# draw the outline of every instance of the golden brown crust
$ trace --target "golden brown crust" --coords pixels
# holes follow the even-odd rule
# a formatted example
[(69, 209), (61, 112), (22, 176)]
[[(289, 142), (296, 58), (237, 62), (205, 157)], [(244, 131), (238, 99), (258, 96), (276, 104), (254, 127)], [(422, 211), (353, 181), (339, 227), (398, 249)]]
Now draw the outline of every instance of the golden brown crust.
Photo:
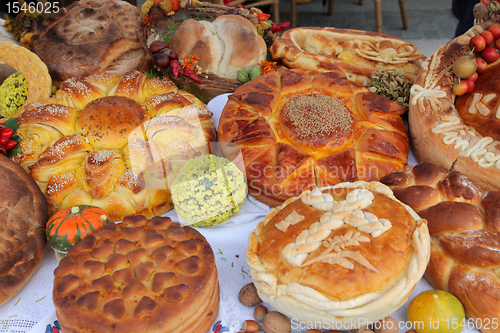
[(402, 168), (407, 160), (409, 145), (401, 115), (406, 110), (403, 106), (375, 95), (362, 86), (350, 82), (341, 71), (325, 73), (307, 73), (301, 70), (282, 69), (260, 77), (242, 86), (231, 95), (222, 113), (219, 124), (219, 141), (237, 144), (241, 149), (245, 165), (250, 194), (266, 204), (277, 206), (287, 199), (315, 186), (333, 185), (341, 182), (361, 180), (367, 181), (378, 180), (381, 176)]
[[(497, 274), (500, 259), (498, 250), (500, 246), (500, 235), (498, 227), (500, 223), (499, 205), (500, 191), (483, 192), (476, 183), (457, 171), (447, 172), (427, 163), (423, 163), (416, 166), (411, 166), (382, 178), (381, 181), (391, 187), (396, 195), (401, 201), (414, 207), (417, 214), (428, 221), (429, 232), (432, 236), (430, 261), (425, 274), (426, 279), (436, 288), (449, 291), (459, 298), (465, 308), (467, 316), (472, 319), (492, 322), (500, 317), (500, 281)], [(500, 330), (490, 325), (478, 326), (484, 333), (498, 333)], [(432, 192), (419, 190), (420, 188), (432, 189)], [(416, 202), (425, 204), (418, 206)]]
[(63, 13), (57, 17), (49, 19), (35, 28), (35, 32), (30, 42), (31, 50), (35, 53), (45, 62), (54, 81), (58, 83), (72, 77), (82, 78), (90, 74), (105, 71), (114, 75), (121, 75), (134, 69), (145, 70), (149, 64), (149, 60), (142, 47), (136, 32), (142, 21), (139, 8), (124, 1), (116, 0), (82, 0), (70, 10)]
[(385, 68), (402, 68), (405, 74), (410, 80), (414, 80), (422, 62), (425, 57), (418, 51), (414, 45), (405, 42), (398, 38), (373, 32), (344, 29), (339, 29), (328, 27), (308, 27), (291, 29), (284, 32), (281, 37), (274, 42), (270, 49), (273, 59), (279, 60), (289, 68), (298, 68), (310, 71), (327, 72), (340, 69), (346, 73), (351, 80), (366, 84), (372, 72)]
[(149, 217), (160, 215), (173, 208), (170, 191), (168, 185), (188, 158), (210, 152), (209, 142), (215, 141), (216, 135), (211, 116), (205, 105), (190, 93), (180, 90), (168, 79), (146, 79), (146, 74), (135, 71), (120, 77), (111, 77), (106, 74), (94, 75), (88, 79), (73, 79), (63, 82), (62, 87), (50, 101), (28, 105), (24, 114), (18, 118), (23, 153), (16, 156), (16, 160), (33, 176), (48, 199), (51, 213), (61, 209), (85, 203), (101, 207), (107, 211), (113, 221), (119, 221), (126, 215), (141, 214)]
[(123, 223), (107, 225), (78, 243), (59, 264), (55, 271), (53, 298), (57, 313), (62, 329), (69, 332), (138, 332), (146, 329), (151, 332), (203, 332), (209, 329), (218, 312), (219, 298), (219, 290), (214, 255), (210, 246), (203, 236), (193, 228), (181, 226), (164, 217), (158, 217), (148, 220), (143, 216), (132, 216), (124, 219)]
[[(356, 327), (358, 318), (374, 320), (385, 311), (393, 311), (402, 303), (419, 279), (414, 274), (422, 276), (427, 265), (430, 246), (430, 239), (424, 220), (396, 199), (388, 188), (377, 182), (368, 183), (360, 181), (306, 191), (296, 198), (289, 199), (282, 205), (274, 209), (249, 237), (249, 247), (246, 254), (252, 278), (262, 299), (278, 310), (299, 321), (319, 321), (323, 318), (343, 323), (343, 330)], [(394, 293), (392, 289), (403, 282), (407, 289)]]
[(409, 127), (413, 151), (418, 161), (432, 163), (441, 168), (451, 171), (459, 171), (478, 183), (485, 190), (500, 190), (500, 146), (498, 132), (500, 125), (498, 109), (499, 104), (498, 91), (494, 86), (496, 82), (495, 76), (498, 68), (498, 63), (488, 65), (487, 71), (481, 75), (476, 88), (473, 93), (456, 98), (452, 91), (452, 87), (456, 79), (451, 66), (455, 60), (461, 56), (470, 54), (469, 41), (471, 37), (479, 34), (495, 22), (489, 21), (479, 25), (475, 25), (463, 35), (456, 38), (444, 45), (435, 52), (424, 62), (411, 91), (409, 113)]
[(35, 272), (42, 261), (46, 246), (45, 226), (48, 219), (47, 201), (36, 183), (21, 167), (4, 156), (0, 156), (0, 171), (2, 175), (4, 190), (0, 194), (0, 230), (2, 230), (0, 241), (0, 304), (4, 303), (19, 291)]

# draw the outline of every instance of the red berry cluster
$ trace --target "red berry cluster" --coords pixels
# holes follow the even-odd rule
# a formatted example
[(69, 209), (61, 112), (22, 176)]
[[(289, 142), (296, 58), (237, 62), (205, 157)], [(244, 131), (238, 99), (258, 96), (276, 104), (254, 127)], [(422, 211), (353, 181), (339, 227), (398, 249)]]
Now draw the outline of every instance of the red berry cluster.
[(11, 139), (14, 133), (13, 129), (6, 127), (4, 123), (0, 123), (0, 153), (4, 155), (6, 155), (8, 151), (16, 147), (18, 143), (17, 141)]
[(492, 63), (498, 60), (500, 56), (500, 24), (495, 23), (485, 30), (479, 35), (474, 36), (470, 40), (469, 45), (471, 49), (471, 55), (458, 58), (453, 65), (453, 70), (458, 79), (453, 86), (453, 93), (458, 96), (468, 93), (471, 93), (475, 88), (475, 82), (480, 74), (485, 73), (488, 63)]

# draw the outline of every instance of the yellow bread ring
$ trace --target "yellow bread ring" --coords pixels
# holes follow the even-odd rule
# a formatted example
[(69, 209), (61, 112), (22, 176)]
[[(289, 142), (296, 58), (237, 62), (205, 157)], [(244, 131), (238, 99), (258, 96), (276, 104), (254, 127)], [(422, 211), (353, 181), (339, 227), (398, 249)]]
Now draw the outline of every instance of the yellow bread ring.
[[(46, 98), (50, 97), (52, 80), (47, 67), (36, 54), (23, 47), (11, 42), (0, 42), (0, 64), (6, 64), (19, 71), (24, 74), (28, 89), (28, 95), (25, 105), (36, 102)], [(17, 117), (23, 112), (24, 107), (20, 107), (14, 116)]]

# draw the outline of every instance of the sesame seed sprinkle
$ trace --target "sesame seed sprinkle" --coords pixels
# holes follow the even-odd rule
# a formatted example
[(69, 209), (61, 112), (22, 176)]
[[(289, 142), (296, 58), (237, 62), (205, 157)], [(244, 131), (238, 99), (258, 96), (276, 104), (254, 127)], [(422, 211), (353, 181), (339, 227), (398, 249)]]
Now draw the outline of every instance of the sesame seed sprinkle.
[(300, 139), (309, 139), (322, 138), (334, 132), (339, 131), (350, 133), (352, 129), (353, 119), (351, 111), (346, 107), (344, 103), (337, 98), (319, 94), (312, 94), (295, 97), (284, 105), (284, 116), (289, 119), (294, 127), (297, 134)]
[(111, 151), (107, 150), (98, 150), (96, 151), (92, 151), (89, 155), (88, 157), (91, 163), (95, 165), (100, 165), (105, 162), (111, 160), (111, 157), (115, 154)]

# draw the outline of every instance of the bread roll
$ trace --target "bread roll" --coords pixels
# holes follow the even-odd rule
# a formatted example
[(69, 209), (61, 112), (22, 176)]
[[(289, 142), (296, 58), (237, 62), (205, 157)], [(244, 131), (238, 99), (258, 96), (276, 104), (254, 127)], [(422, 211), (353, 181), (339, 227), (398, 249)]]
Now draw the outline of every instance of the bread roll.
[(236, 80), (238, 70), (245, 68), (251, 68), (266, 59), (267, 49), (266, 45), (262, 37), (258, 35), (255, 26), (247, 19), (239, 15), (223, 15), (218, 17), (211, 23), (207, 21), (198, 21), (191, 19), (185, 20), (176, 30), (173, 35), (172, 40), (171, 47), (180, 56), (184, 56), (195, 55), (200, 58), (198, 65), (205, 71), (210, 72), (222, 77)]

